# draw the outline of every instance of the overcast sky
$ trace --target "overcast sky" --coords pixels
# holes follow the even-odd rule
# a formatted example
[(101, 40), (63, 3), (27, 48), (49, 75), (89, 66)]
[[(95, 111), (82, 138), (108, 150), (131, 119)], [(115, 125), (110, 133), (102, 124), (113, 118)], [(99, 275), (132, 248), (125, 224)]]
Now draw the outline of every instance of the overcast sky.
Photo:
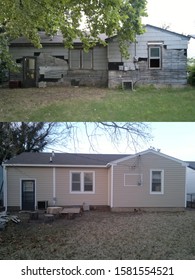
[[(187, 0), (183, 1), (173, 0), (148, 0), (147, 10), (148, 14), (148, 18), (143, 18), (143, 24), (149, 24), (161, 27), (164, 25), (170, 26), (170, 30), (186, 35), (193, 34), (195, 35), (195, 0)], [(191, 39), (190, 42), (188, 52), (188, 57), (195, 57), (195, 39)]]
[[(122, 153), (132, 154), (146, 150), (151, 147), (158, 149), (163, 153), (176, 158), (186, 161), (195, 161), (195, 122), (150, 122), (152, 123), (147, 123), (150, 127), (153, 140), (146, 143), (140, 142), (140, 147), (136, 147), (136, 151), (133, 146), (128, 149), (124, 138), (116, 147), (102, 135), (98, 136), (96, 141), (93, 142), (95, 149), (95, 153)], [(73, 142), (68, 144), (66, 147), (58, 146), (53, 151), (60, 152), (65, 152), (90, 153), (94, 153), (94, 152), (91, 148), (84, 131), (80, 130), (78, 134), (79, 142), (79, 146), (77, 142), (76, 149)], [(54, 147), (49, 147), (52, 148), (46, 151), (51, 151)]]

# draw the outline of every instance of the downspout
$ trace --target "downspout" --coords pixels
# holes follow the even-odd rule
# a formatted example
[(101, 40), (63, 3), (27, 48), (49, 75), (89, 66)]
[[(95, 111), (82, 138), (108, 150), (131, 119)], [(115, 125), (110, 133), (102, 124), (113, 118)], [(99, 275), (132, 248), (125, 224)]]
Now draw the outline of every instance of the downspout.
[(57, 205), (56, 204), (56, 168), (53, 168), (53, 206)]
[(186, 166), (185, 171), (185, 209), (187, 206), (187, 170), (188, 166)]
[(113, 163), (111, 166), (111, 208), (113, 208)]
[(5, 208), (6, 212), (7, 210), (7, 170), (5, 165), (3, 165), (3, 204)]

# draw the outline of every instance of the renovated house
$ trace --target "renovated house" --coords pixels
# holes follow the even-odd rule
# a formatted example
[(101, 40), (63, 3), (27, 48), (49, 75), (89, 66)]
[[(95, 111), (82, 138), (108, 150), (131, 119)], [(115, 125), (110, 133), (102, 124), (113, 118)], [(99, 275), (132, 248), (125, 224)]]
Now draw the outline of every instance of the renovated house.
[(98, 207), (106, 206), (110, 208), (114, 211), (122, 210), (141, 209), (178, 209), (186, 207), (186, 171), (187, 163), (150, 149), (133, 155), (111, 154), (92, 154), (46, 153), (23, 153), (9, 160), (3, 164), (4, 172), (4, 206), (10, 210), (33, 210), (39, 208), (39, 205), (44, 203), (45, 206), (80, 206), (85, 203), (91, 206)]
[(145, 33), (136, 37), (136, 41), (129, 44), (129, 59), (122, 58), (120, 51), (117, 36), (108, 39), (104, 34), (100, 35), (101, 39), (107, 42), (107, 46), (98, 44), (87, 52), (84, 51), (80, 40), (75, 40), (73, 49), (65, 49), (62, 34), (57, 34), (51, 37), (42, 32), (39, 33), (43, 49), (35, 49), (30, 42), (24, 38), (17, 39), (11, 42), (10, 47), (10, 52), (20, 68), (19, 73), (10, 73), (10, 86), (21, 86), (26, 87), (55, 85), (74, 86), (107, 86), (112, 88), (121, 86), (125, 88), (128, 87), (132, 88), (136, 84), (186, 85), (187, 81), (187, 73), (186, 69), (187, 61), (187, 50), (190, 37), (157, 27), (149, 25), (145, 25)]

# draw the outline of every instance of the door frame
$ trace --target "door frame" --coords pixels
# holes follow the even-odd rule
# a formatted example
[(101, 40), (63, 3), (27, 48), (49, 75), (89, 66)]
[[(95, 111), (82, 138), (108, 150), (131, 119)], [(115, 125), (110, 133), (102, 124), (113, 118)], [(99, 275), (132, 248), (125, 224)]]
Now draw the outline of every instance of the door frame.
[(23, 187), (22, 189), (23, 185), (23, 181), (34, 181), (34, 211), (36, 208), (36, 179), (34, 178), (21, 178), (20, 181), (20, 210), (24, 210), (22, 208), (23, 204), (22, 206), (22, 199), (23, 191), (22, 193)]
[[(22, 86), (26, 88), (31, 87), (36, 87), (37, 85), (37, 57), (35, 56), (25, 56), (23, 57), (22, 66), (23, 80), (23, 84)], [(27, 82), (28, 80), (24, 77), (26, 77), (26, 68), (27, 68), (25, 64), (27, 64), (24, 62), (28, 59), (34, 59), (35, 61), (35, 74), (34, 72), (35, 76), (34, 79), (32, 79), (31, 83)]]

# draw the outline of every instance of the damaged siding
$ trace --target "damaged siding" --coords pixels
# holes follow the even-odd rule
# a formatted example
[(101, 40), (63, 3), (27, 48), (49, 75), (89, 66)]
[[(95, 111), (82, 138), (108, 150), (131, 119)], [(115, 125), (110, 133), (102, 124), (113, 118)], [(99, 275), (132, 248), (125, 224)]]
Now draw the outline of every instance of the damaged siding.
[(22, 46), (14, 45), (10, 47), (10, 52), (15, 60), (18, 64), (20, 72), (14, 73), (10, 73), (10, 80), (16, 81), (20, 81), (23, 87), (25, 83), (24, 78), (24, 61), (25, 57), (29, 57), (36, 58), (36, 80), (35, 82), (36, 86), (60, 85), (71, 86), (69, 85), (103, 86), (107, 86), (108, 81), (107, 64), (107, 48), (103, 46), (97, 46), (92, 49), (87, 53), (81, 48), (71, 50), (65, 49), (63, 45), (59, 46), (59, 44), (56, 46), (45, 46), (41, 49), (37, 49), (31, 46), (26, 45)]
[[(130, 80), (134, 85), (135, 83), (142, 84), (153, 84), (176, 85), (183, 85), (187, 83), (187, 73), (186, 69), (187, 65), (187, 50), (189, 38), (186, 36), (181, 35), (162, 29), (150, 26), (146, 26), (146, 31), (144, 34), (136, 36), (136, 43), (129, 44), (129, 52), (130, 56), (128, 60), (122, 59), (123, 63), (122, 68), (115, 69), (115, 71), (111, 70), (108, 74), (108, 83), (109, 87), (121, 86), (123, 80)], [(118, 55), (118, 51), (116, 39), (113, 40), (110, 40), (108, 50), (108, 57), (109, 61), (118, 62), (122, 62)], [(148, 50), (152, 47), (160, 50), (159, 56), (155, 57), (154, 53), (151, 57), (151, 51)], [(154, 60), (159, 58), (159, 68)], [(149, 58), (152, 59), (153, 55), (154, 63), (150, 63)]]

